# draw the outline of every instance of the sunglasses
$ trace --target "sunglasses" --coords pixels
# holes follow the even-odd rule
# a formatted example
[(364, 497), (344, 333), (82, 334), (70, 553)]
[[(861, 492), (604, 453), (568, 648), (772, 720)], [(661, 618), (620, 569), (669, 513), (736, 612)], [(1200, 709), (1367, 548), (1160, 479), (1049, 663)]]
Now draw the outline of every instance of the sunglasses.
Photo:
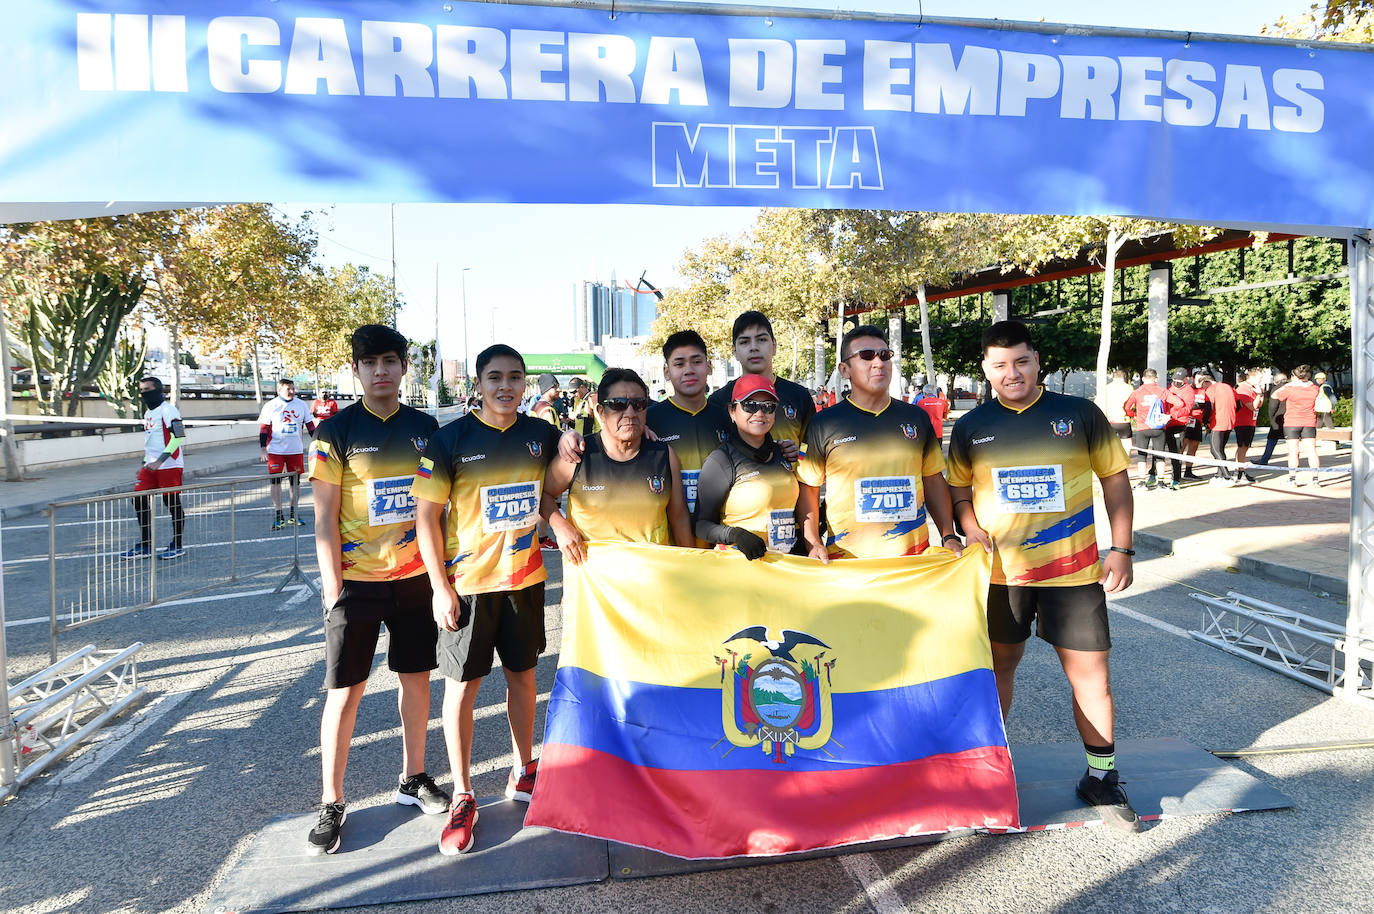
[(845, 360), (849, 360), (857, 357), (864, 361), (872, 361), (876, 359), (886, 362), (891, 360), (893, 356), (893, 352), (889, 349), (882, 349), (878, 350), (870, 349), (861, 349), (853, 352)]
[(602, 400), (600, 404), (610, 412), (622, 412), (630, 408), (640, 412), (646, 411), (650, 401), (645, 397), (636, 397), (630, 398), (616, 397)]
[(761, 412), (767, 415), (771, 415), (775, 413), (777, 406), (777, 402), (771, 401), (744, 400), (734, 402), (747, 413), (752, 414)]

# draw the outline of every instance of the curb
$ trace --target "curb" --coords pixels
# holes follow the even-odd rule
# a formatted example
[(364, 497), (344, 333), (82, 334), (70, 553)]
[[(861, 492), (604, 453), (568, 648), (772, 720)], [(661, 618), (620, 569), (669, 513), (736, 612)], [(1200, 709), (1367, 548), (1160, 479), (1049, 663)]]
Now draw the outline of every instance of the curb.
[[(222, 463), (200, 466), (184, 474), (184, 479), (191, 480), (220, 474), (227, 471), (261, 464), (260, 458), (255, 457), (232, 460)], [(8, 521), (45, 512), (51, 501), (43, 501), (0, 508), (0, 521)], [(83, 497), (96, 497), (129, 491), (128, 483), (83, 491), (68, 496), (63, 500), (73, 500)]]
[[(1222, 552), (1212, 552), (1207, 556), (1213, 560), (1251, 575), (1345, 601), (1348, 597), (1348, 585), (1345, 579), (1323, 574), (1315, 573), (1250, 556), (1238, 556)], [(1134, 537), (1136, 543), (1166, 555), (1175, 554), (1174, 540), (1164, 536), (1135, 530)]]

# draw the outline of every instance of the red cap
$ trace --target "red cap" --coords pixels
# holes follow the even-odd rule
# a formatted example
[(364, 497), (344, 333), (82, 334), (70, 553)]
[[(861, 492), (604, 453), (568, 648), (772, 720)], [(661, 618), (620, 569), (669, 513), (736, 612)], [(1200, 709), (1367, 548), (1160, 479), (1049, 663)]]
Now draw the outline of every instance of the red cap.
[(742, 401), (752, 395), (760, 393), (765, 393), (775, 401), (779, 399), (774, 386), (766, 377), (756, 374), (745, 374), (735, 382), (732, 394), (733, 401)]

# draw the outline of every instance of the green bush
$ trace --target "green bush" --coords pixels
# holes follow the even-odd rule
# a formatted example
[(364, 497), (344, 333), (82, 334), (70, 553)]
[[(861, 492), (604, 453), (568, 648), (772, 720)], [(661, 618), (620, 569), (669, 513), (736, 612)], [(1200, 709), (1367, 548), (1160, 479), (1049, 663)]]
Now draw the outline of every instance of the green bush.
[(1353, 427), (1353, 412), (1354, 402), (1352, 398), (1342, 398), (1336, 403), (1333, 410), (1333, 421), (1336, 426), (1343, 427)]

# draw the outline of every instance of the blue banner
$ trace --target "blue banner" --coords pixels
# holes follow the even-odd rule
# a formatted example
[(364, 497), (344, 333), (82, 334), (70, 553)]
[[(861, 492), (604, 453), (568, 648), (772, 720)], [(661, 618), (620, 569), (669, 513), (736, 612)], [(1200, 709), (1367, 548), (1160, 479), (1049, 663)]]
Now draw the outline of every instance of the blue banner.
[(45, 0), (5, 6), (0, 26), (0, 203), (125, 200), (248, 201), (470, 201), (764, 205), (1042, 213), (1112, 213), (1198, 221), (1341, 226), (1374, 225), (1374, 172), (1369, 166), (1374, 56), (1334, 48), (1030, 32), (928, 24), (667, 12), (653, 14), (455, 2), (297, 2), (293, 0)]

